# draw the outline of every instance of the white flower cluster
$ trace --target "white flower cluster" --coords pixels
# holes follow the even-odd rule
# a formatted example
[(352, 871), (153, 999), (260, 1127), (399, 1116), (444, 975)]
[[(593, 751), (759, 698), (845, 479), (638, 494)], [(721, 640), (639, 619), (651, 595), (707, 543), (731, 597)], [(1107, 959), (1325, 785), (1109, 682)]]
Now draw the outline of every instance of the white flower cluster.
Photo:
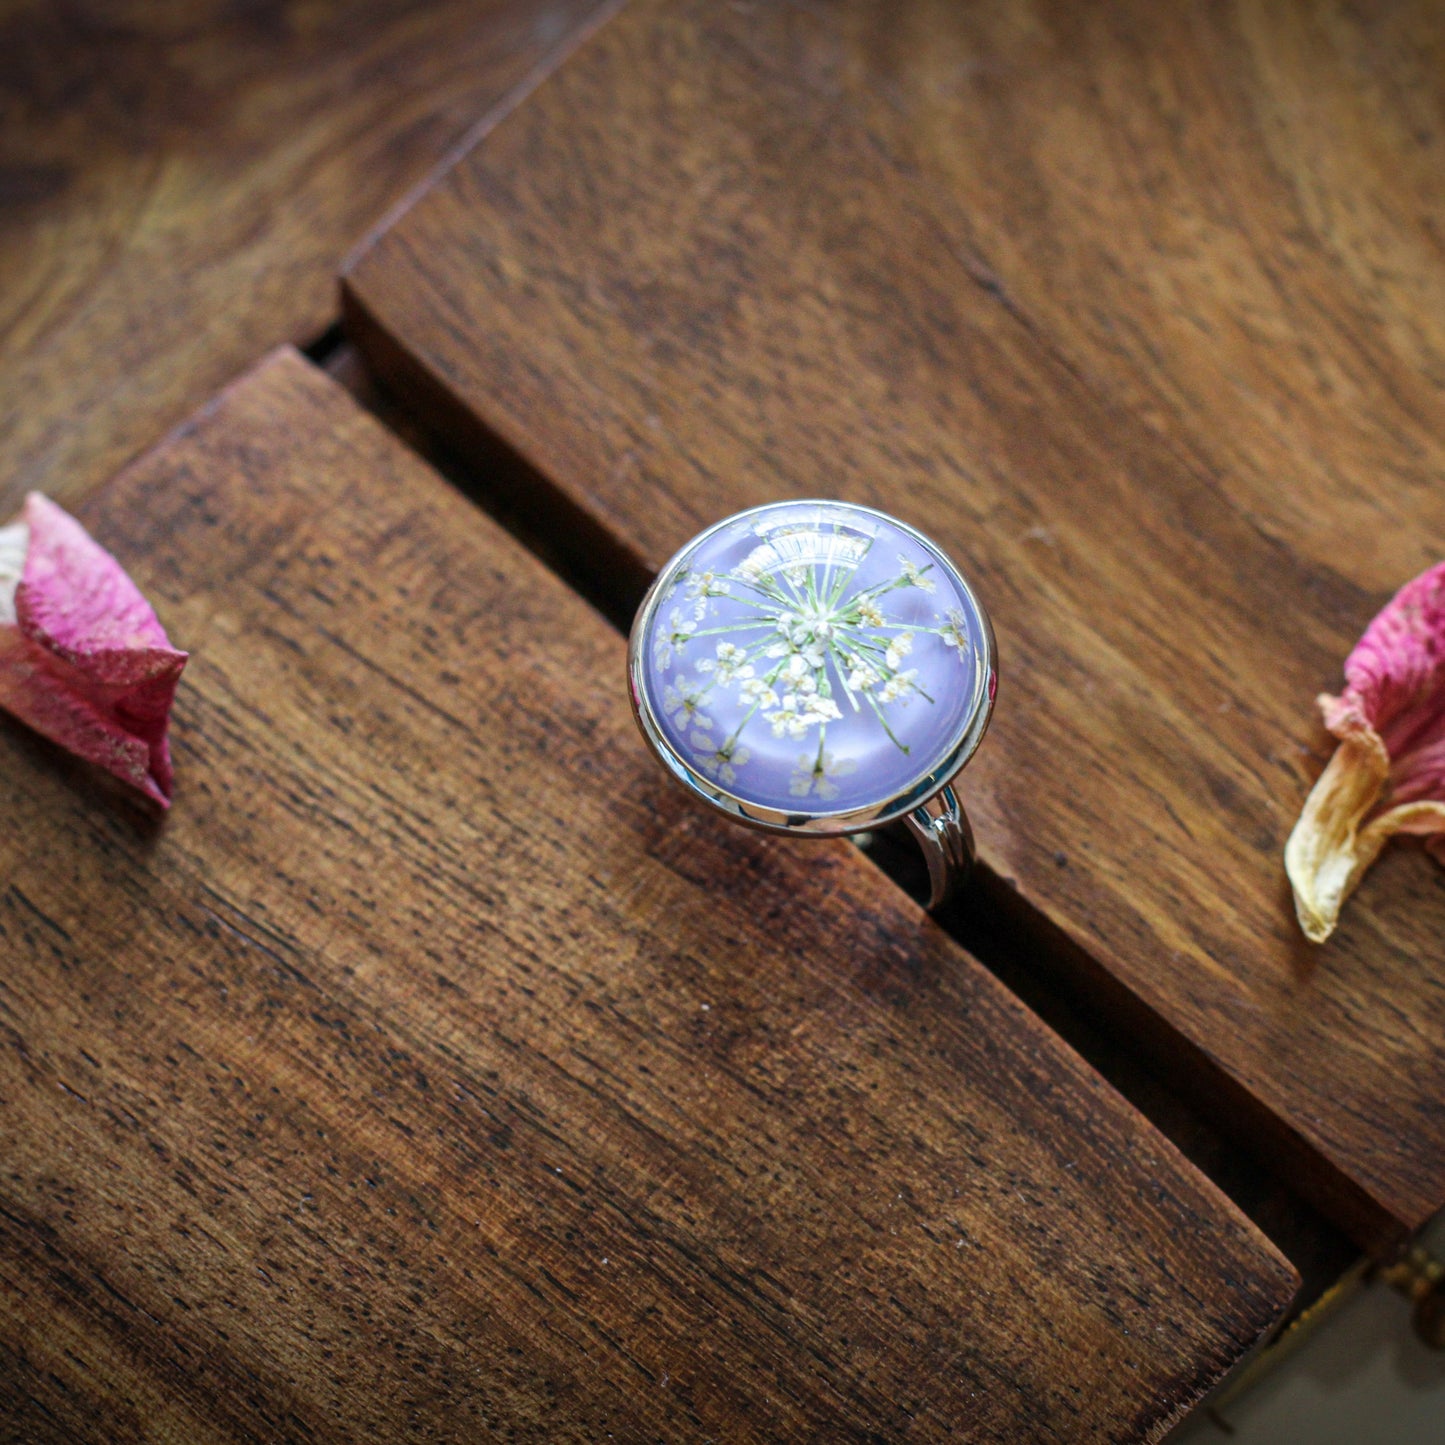
[(808, 752), (800, 754), (790, 778), (790, 794), (796, 797), (815, 795), (824, 800), (832, 800), (840, 791), (835, 780), (853, 773), (858, 766), (855, 759), (837, 759), (831, 751), (821, 750), (816, 754)]
[[(723, 784), (731, 784), (752, 754), (739, 740), (753, 718), (767, 724), (775, 737), (804, 740), (817, 728), (817, 749), (801, 754), (790, 778), (791, 795), (831, 799), (839, 794), (836, 780), (855, 770), (856, 759), (836, 757), (823, 746), (828, 725), (843, 718), (840, 696), (858, 713), (866, 707), (898, 748), (909, 751), (892, 730), (882, 710), (918, 697), (934, 701), (919, 683), (919, 669), (905, 666), (919, 632), (936, 634), (968, 660), (973, 648), (964, 613), (954, 608), (932, 628), (888, 619), (886, 597), (902, 589), (937, 590), (931, 567), (900, 555), (897, 574), (848, 596), (853, 567), (835, 574), (831, 564), (781, 559), (771, 544), (758, 546), (728, 573), (680, 571), (666, 597), (682, 588), (687, 606), (673, 606), (666, 621), (654, 627), (654, 660), (659, 672), (711, 645), (712, 655), (697, 656), (694, 679), (679, 674), (664, 689), (664, 709), (680, 734), (685, 734), (700, 769)], [(728, 689), (744, 715), (726, 738), (719, 740), (708, 708), (720, 702)], [(744, 618), (723, 626), (702, 626), (720, 597), (729, 597), (748, 610)]]

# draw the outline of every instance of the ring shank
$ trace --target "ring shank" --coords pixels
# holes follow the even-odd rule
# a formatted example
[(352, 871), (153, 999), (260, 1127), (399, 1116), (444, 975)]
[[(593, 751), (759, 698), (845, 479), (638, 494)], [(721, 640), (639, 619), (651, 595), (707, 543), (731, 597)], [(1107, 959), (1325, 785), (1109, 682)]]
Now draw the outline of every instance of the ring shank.
[(948, 900), (968, 875), (976, 854), (974, 837), (969, 823), (951, 783), (903, 817), (904, 822), (921, 847), (928, 867), (930, 887), (927, 909), (935, 910)]

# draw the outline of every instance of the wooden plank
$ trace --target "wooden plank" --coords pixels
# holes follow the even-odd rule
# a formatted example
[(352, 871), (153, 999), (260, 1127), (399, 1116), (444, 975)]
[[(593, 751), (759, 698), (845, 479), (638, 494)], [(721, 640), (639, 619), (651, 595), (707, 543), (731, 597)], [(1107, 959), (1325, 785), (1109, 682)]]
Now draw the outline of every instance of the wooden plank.
[(656, 771), (633, 733), (618, 634), (298, 356), (281, 353), (104, 492), (85, 513), (193, 653), (176, 718), (177, 804), (162, 826), (147, 822), (15, 725), (0, 729), (5, 810), (0, 973), (0, 1422), (24, 1421), (33, 1439), (851, 1439), (1151, 1440), (1277, 1320), (1295, 1282), (1290, 1268), (1222, 1196), (986, 972), (843, 843), (802, 851), (703, 815)]
[(17, 0), (0, 8), (4, 101), (0, 146), (0, 513), (8, 516), (29, 488), (73, 500), (107, 479), (264, 351), (282, 341), (308, 342), (335, 320), (335, 265), (371, 224), (429, 172), (480, 118), (552, 60), (605, 5), (598, 0), (355, 0), (319, 5), (302, 0), (190, 0), (186, 5), (116, 5), (105, 0)]
[(1281, 862), (1284, 840), (1330, 745), (1314, 717), (1314, 694), (1338, 685), (1342, 656), (1392, 589), (1445, 552), (1445, 270), (1439, 262), (1441, 94), (1422, 58), (1445, 41), (1437, 7), (1399, 5), (1383, 16), (1260, 0), (1216, 6), (907, 3), (745, 8), (639, 0), (455, 167), (357, 262), (345, 282), (351, 330), (391, 389), (458, 439), (496, 438), (528, 467), (536, 505), (611, 538), (605, 562), (626, 594), (696, 529), (731, 511), (782, 495), (837, 495), (890, 509), (943, 541), (975, 578), (998, 623), (1004, 680), (993, 728), (964, 788), (991, 876), (1016, 881), (1052, 971), (1100, 1014), (1107, 1015), (1364, 1242), (1385, 1250), (1445, 1204), (1445, 887), (1433, 864), (1402, 846), (1376, 867), (1329, 947), (1314, 951), (1296, 930)]

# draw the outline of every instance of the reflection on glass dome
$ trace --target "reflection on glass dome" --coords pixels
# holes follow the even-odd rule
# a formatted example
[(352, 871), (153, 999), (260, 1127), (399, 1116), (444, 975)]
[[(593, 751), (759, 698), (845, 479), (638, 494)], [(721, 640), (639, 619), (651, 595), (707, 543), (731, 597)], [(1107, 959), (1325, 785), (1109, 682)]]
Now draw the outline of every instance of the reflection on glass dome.
[(863, 527), (854, 519), (845, 517), (835, 508), (815, 508), (801, 517), (759, 518), (751, 528), (753, 534), (766, 540), (750, 552), (741, 565), (745, 572), (759, 576), (781, 571), (791, 573), (811, 568), (840, 573), (854, 571), (872, 546), (876, 529)]

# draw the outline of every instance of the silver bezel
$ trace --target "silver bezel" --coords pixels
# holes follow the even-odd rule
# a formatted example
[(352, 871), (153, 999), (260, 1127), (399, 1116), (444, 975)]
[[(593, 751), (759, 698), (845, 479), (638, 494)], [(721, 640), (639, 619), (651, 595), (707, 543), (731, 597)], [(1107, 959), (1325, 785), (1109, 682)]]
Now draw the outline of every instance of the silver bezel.
[[(865, 831), (909, 814), (945, 787), (965, 766), (981, 742), (991, 718), (998, 675), (996, 643), (989, 615), (967, 580), (937, 544), (916, 529), (875, 508), (831, 499), (782, 499), (727, 516), (695, 536), (671, 557), (650, 587), (639, 608), (630, 633), (628, 658), (629, 688), (634, 714), (642, 734), (667, 769), (687, 790), (741, 823), (770, 832), (835, 836)], [(766, 808), (734, 795), (689, 764), (672, 746), (657, 723), (652, 700), (645, 692), (642, 642), (661, 599), (661, 586), (683, 557), (715, 533), (782, 505), (837, 507), (874, 517), (905, 532), (937, 557), (981, 621), (982, 645), (972, 704), (943, 759), (913, 780), (904, 790), (876, 804), (840, 812), (788, 812)]]

